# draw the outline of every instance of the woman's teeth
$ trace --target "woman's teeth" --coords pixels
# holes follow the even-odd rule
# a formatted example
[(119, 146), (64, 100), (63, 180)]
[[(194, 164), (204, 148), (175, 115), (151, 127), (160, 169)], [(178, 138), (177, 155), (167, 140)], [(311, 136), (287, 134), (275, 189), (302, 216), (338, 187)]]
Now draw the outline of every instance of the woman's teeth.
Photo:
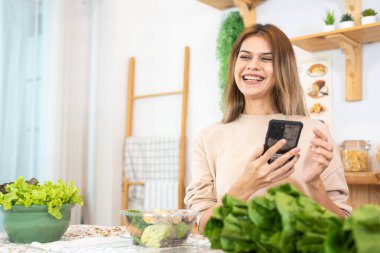
[(265, 79), (261, 77), (251, 76), (243, 76), (244, 81), (245, 80), (248, 80), (261, 81)]

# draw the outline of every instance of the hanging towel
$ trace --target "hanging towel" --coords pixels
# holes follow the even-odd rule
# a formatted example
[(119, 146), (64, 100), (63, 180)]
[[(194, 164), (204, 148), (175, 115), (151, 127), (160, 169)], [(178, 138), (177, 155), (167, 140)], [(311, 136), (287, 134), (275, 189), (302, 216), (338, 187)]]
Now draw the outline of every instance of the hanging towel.
[(178, 209), (177, 201), (178, 203), (178, 181), (168, 181), (160, 180), (158, 181), (149, 181), (145, 182), (144, 206), (144, 210), (165, 209)]
[[(179, 164), (179, 158), (180, 138), (175, 136), (155, 136), (151, 137), (131, 137), (126, 139), (125, 147), (124, 168), (124, 172), (127, 177), (129, 182), (144, 182), (145, 184), (148, 182), (165, 181), (176, 182), (178, 186)], [(145, 194), (146, 186), (133, 186), (129, 187), (129, 209), (143, 209), (148, 202), (144, 200), (144, 196), (153, 196), (150, 194)], [(171, 203), (169, 199), (167, 203)], [(176, 199), (173, 203), (177, 203)], [(175, 191), (177, 194), (178, 188)]]

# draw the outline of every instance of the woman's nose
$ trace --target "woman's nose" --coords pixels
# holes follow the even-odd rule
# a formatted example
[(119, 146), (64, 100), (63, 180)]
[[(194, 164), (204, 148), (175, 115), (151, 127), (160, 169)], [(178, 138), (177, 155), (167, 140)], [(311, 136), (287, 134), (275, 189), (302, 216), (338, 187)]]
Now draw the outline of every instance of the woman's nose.
[(260, 67), (259, 63), (257, 59), (253, 59), (250, 61), (249, 62), (247, 66), (247, 69), (254, 70), (256, 70), (260, 68)]

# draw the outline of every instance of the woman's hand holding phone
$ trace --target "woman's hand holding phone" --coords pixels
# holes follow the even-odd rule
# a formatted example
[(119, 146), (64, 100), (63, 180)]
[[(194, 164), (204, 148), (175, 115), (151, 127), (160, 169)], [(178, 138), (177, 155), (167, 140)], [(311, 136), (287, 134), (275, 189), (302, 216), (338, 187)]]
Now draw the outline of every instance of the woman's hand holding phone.
[(294, 171), (294, 164), (298, 161), (300, 149), (297, 147), (292, 149), (281, 156), (271, 163), (268, 163), (272, 156), (286, 144), (286, 140), (282, 139), (271, 147), (263, 154), (264, 150), (263, 146), (257, 149), (249, 160), (244, 172), (234, 184), (228, 193), (233, 196), (246, 200), (248, 200), (251, 195), (258, 190), (279, 181), (289, 177)]

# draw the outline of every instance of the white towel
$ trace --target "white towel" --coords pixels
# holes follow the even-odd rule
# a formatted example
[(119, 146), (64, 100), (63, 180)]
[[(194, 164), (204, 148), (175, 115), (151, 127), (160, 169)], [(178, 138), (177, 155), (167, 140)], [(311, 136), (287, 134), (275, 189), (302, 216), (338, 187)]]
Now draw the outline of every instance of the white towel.
[(144, 210), (165, 209), (178, 209), (178, 181), (170, 181), (158, 180), (156, 181), (149, 181), (145, 182), (144, 206)]
[[(131, 137), (126, 139), (125, 146), (124, 169), (125, 174), (130, 182), (135, 182), (140, 181), (145, 183), (158, 181), (178, 181), (179, 163), (179, 158), (180, 138), (176, 136), (155, 136), (151, 137)], [(142, 209), (145, 202), (152, 202), (150, 201), (145, 201), (143, 196), (152, 196), (152, 194), (145, 194), (145, 190), (146, 186), (131, 186), (129, 190), (129, 209)], [(170, 204), (173, 202), (169, 202), (163, 206), (178, 206)], [(172, 191), (172, 189), (168, 189), (167, 191)], [(174, 193), (178, 194), (176, 189)]]
[[(107, 252), (111, 253), (122, 252), (136, 252), (135, 247), (132, 242), (130, 238), (124, 238), (117, 236), (113, 236), (109, 237), (91, 237), (79, 239), (68, 241), (57, 241), (49, 243), (32, 242), (31, 245), (37, 248), (57, 252), (67, 253), (69, 252), (86, 253)], [(119, 250), (122, 249), (122, 251)]]
[(127, 234), (120, 237), (116, 236), (106, 237), (90, 237), (68, 241), (57, 241), (49, 243), (44, 243), (34, 242), (30, 245), (36, 248), (46, 250), (53, 252), (69, 253), (146, 253), (169, 252), (187, 252), (191, 253), (204, 252), (219, 252), (214, 250), (210, 250), (210, 243), (208, 239), (202, 236), (190, 236), (182, 246), (171, 248), (149, 248), (133, 245), (131, 237)]

